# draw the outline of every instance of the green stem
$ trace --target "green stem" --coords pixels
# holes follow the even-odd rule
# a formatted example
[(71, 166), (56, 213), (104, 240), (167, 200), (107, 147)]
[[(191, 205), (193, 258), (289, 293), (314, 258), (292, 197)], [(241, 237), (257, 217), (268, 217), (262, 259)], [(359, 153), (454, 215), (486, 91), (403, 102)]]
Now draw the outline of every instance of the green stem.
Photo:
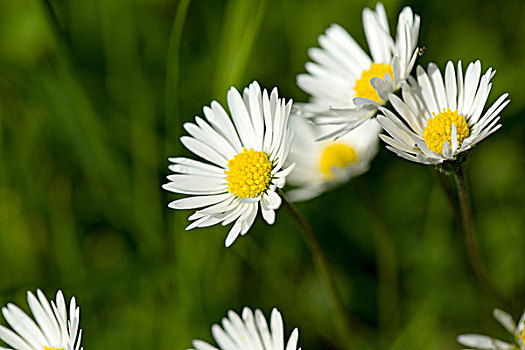
[(181, 0), (178, 4), (169, 37), (166, 65), (165, 90), (165, 149), (165, 155), (171, 154), (170, 152), (178, 151), (175, 149), (179, 144), (178, 139), (180, 132), (182, 123), (180, 117), (180, 57), (181, 53), (180, 50), (183, 36), (184, 26), (191, 0)]
[(348, 350), (352, 348), (351, 344), (356, 343), (356, 339), (350, 337), (351, 332), (350, 323), (342, 304), (341, 299), (337, 291), (334, 280), (330, 272), (327, 259), (322, 249), (309, 224), (298, 210), (281, 194), (284, 206), (291, 214), (297, 223), (301, 227), (301, 231), (313, 257), (313, 261), (319, 277), (327, 290), (335, 317), (338, 332), (343, 344), (344, 348)]
[(438, 168), (435, 168), (435, 173), (439, 183), (441, 187), (447, 198), (451, 208), (454, 215), (454, 220), (457, 220), (457, 214), (460, 210), (457, 197), (453, 190), (450, 187), (450, 186), (447, 174), (442, 171)]
[(504, 306), (510, 308), (512, 306), (492, 284), (487, 275), (480, 255), (476, 239), (472, 210), (471, 201), (464, 171), (462, 165), (458, 165), (454, 170), (454, 175), (457, 186), (459, 201), (459, 207), (460, 211), (464, 245), (468, 255), (469, 261), (475, 275), (481, 284), (493, 299)]

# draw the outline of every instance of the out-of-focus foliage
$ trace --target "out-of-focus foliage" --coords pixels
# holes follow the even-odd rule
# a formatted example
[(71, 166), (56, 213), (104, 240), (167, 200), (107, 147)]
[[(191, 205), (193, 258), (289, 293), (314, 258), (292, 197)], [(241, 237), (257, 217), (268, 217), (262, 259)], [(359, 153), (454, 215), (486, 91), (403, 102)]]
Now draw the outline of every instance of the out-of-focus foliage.
[[(338, 348), (327, 296), (312, 266), (310, 254), (289, 214), (279, 210), (275, 226), (269, 227), (259, 219), (250, 232), (227, 250), (222, 244), (228, 229), (221, 227), (184, 231), (189, 213), (169, 210), (166, 204), (176, 196), (161, 191), (170, 155), (189, 155), (179, 144), (183, 125), (214, 99), (224, 103), (228, 86), (241, 88), (255, 78), (266, 88), (278, 86), (282, 95), (301, 102), (308, 97), (295, 86), (295, 75), (304, 71), (308, 47), (317, 45), (317, 38), (333, 21), (341, 24), (364, 45), (361, 17), (362, 7), (376, 5), (370, 1), (259, 0), (196, 1), (138, 0), (2, 0), (0, 4), (0, 303), (11, 301), (24, 305), (25, 290), (40, 287), (50, 296), (59, 288), (77, 297), (82, 310), (83, 346), (88, 349), (181, 349), (189, 347), (193, 338), (210, 339), (209, 327), (232, 308), (238, 311), (245, 305), (262, 308), (267, 315), (274, 305), (283, 312), (287, 333), (296, 325), (300, 328), (300, 343), (304, 349)], [(490, 318), (494, 304), (477, 283), (470, 270), (451, 211), (431, 169), (404, 161), (382, 148), (370, 172), (343, 187), (298, 207), (312, 224), (331, 263), (346, 306), (355, 321), (354, 337), (360, 349), (454, 349), (457, 334), (468, 332), (486, 332), (505, 339), (506, 333)], [(437, 62), (442, 69), (447, 59), (469, 61), (481, 58), (484, 70), (492, 65), (497, 71), (489, 103), (508, 90), (512, 103), (503, 113), (503, 128), (476, 148), (468, 166), (481, 251), (492, 279), (515, 302), (514, 317), (525, 307), (525, 276), (523, 268), (525, 245), (525, 157), (525, 89), (521, 86), (525, 70), (525, 9), (523, 1), (421, 1), (386, 1), (392, 29), (399, 9), (408, 4), (423, 18), (419, 44), (427, 48), (419, 63)]]

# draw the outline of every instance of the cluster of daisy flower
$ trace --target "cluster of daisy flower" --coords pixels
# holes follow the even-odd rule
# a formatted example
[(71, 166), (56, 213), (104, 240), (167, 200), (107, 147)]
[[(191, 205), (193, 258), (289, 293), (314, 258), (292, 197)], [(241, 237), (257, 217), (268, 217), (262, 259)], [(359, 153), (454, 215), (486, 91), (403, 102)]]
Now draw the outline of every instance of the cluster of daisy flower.
[[(311, 96), (310, 102), (292, 105), (292, 101), (279, 98), (277, 88), (270, 93), (254, 81), (241, 93), (232, 86), (227, 95), (230, 116), (216, 100), (203, 109), (205, 118), (197, 116), (194, 123), (187, 123), (183, 126), (190, 136), (182, 136), (181, 143), (202, 160), (179, 157), (171, 158), (169, 182), (163, 188), (169, 191), (192, 196), (172, 201), (169, 206), (175, 209), (199, 209), (188, 218), (192, 222), (186, 229), (234, 223), (226, 238), (226, 246), (230, 246), (240, 235), (246, 234), (253, 223), (260, 208), (264, 220), (272, 225), (281, 202), (279, 191), (287, 182), (294, 186), (287, 194), (291, 201), (308, 200), (367, 171), (378, 150), (379, 139), (384, 141), (388, 149), (405, 159), (425, 164), (436, 164), (457, 160), (458, 156), (500, 128), (499, 113), (509, 102), (505, 93), (483, 114), (495, 71), (490, 68), (482, 76), (480, 60), (469, 64), (464, 75), (461, 60), (456, 65), (449, 61), (446, 66), (444, 78), (436, 64), (430, 63), (426, 70), (418, 65), (415, 78), (410, 75), (420, 51), (417, 47), (420, 19), (408, 6), (399, 15), (395, 39), (390, 34), (384, 6), (378, 2), (375, 11), (366, 8), (363, 12), (364, 29), (372, 58), (368, 55), (342, 27), (333, 23), (319, 39), (320, 48), (311, 48), (308, 53), (312, 61), (305, 64), (307, 73), (297, 76), (297, 85)], [(400, 89), (401, 97), (395, 94)]]
[[(362, 15), (365, 35), (370, 52), (369, 56), (341, 26), (333, 23), (318, 40), (320, 45), (307, 51), (311, 60), (305, 64), (306, 73), (297, 76), (297, 85), (312, 97), (309, 102), (295, 104), (279, 96), (277, 88), (267, 91), (254, 81), (240, 93), (234, 86), (227, 93), (228, 112), (216, 101), (203, 108), (204, 117), (198, 116), (183, 126), (189, 135), (181, 137), (182, 144), (199, 158), (173, 157), (169, 169), (173, 171), (163, 189), (188, 196), (170, 202), (169, 207), (175, 209), (195, 209), (187, 229), (232, 224), (224, 242), (227, 248), (249, 231), (259, 212), (268, 224), (274, 224), (276, 211), (286, 199), (282, 190), (287, 182), (294, 187), (285, 194), (292, 201), (309, 200), (367, 171), (378, 150), (380, 138), (388, 149), (404, 159), (424, 164), (437, 164), (461, 162), (460, 155), (499, 129), (500, 112), (509, 103), (508, 94), (502, 94), (489, 108), (485, 108), (495, 71), (489, 68), (483, 75), (480, 61), (469, 63), (464, 73), (461, 61), (447, 63), (443, 74), (435, 63), (430, 63), (426, 69), (417, 65), (414, 76), (410, 75), (421, 51), (417, 46), (421, 18), (406, 6), (399, 15), (395, 37), (391, 35), (384, 7), (379, 2), (374, 10), (365, 8)], [(79, 309), (72, 297), (68, 314), (62, 293), (58, 292), (55, 300), (50, 303), (39, 289), (36, 295), (28, 292), (28, 303), (36, 322), (12, 303), (1, 310), (13, 331), (0, 325), (0, 338), (15, 350), (80, 350)], [(231, 310), (221, 324), (212, 326), (212, 335), (221, 349), (277, 349), (296, 350), (298, 345), (298, 329), (294, 330), (286, 341), (281, 313), (276, 309), (272, 311), (269, 326), (262, 312), (245, 307), (241, 316)], [(457, 338), (461, 344), (478, 349), (525, 349), (524, 315), (517, 326), (509, 315), (496, 309), (494, 314), (501, 324), (515, 336), (515, 345), (479, 335), (463, 335)], [(198, 350), (217, 349), (206, 342), (195, 340), (192, 345)]]

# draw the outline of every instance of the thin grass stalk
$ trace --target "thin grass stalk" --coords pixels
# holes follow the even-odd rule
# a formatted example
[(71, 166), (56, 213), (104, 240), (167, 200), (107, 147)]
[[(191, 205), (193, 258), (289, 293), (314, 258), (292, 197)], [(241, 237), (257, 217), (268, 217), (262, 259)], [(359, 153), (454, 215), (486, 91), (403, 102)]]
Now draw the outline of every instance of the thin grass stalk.
[(351, 336), (351, 331), (349, 319), (345, 311), (334, 281), (333, 277), (330, 272), (329, 265), (325, 255), (310, 225), (302, 215), (283, 195), (283, 205), (290, 213), (298, 225), (300, 226), (303, 237), (309, 248), (312, 255), (314, 264), (319, 277), (328, 292), (329, 297), (335, 317), (335, 321), (338, 335), (342, 343), (342, 347), (348, 350), (352, 349), (352, 344), (356, 342)]
[(461, 224), (465, 249), (467, 253), (470, 264), (477, 279), (490, 296), (498, 303), (511, 310), (512, 305), (500, 292), (492, 283), (488, 277), (479, 251), (475, 232), (475, 228), (472, 211), (472, 207), (465, 173), (462, 165), (458, 165), (454, 170), (454, 177), (456, 182), (459, 201), (459, 210), (461, 218)]

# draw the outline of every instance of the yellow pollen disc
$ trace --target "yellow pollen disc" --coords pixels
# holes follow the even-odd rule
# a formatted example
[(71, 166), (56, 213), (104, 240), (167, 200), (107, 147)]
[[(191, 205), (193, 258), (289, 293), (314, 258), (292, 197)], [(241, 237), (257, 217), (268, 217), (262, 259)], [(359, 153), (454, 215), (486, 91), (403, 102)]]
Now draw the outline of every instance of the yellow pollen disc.
[(468, 137), (470, 133), (468, 124), (463, 116), (458, 114), (456, 109), (453, 113), (450, 108), (436, 115), (433, 112), (434, 118), (428, 119), (427, 124), (424, 130), (423, 134), (425, 142), (432, 152), (442, 154), (444, 142), (448, 142), (451, 146), (451, 125), (454, 124), (456, 129), (458, 144), (458, 149), (461, 145), (463, 140)]
[(525, 344), (525, 328), (519, 335), (519, 337), (521, 341), (521, 346), (524, 346)]
[(335, 167), (344, 168), (353, 163), (357, 161), (357, 154), (353, 147), (340, 143), (329, 143), (324, 149), (321, 156), (320, 165), (320, 170), (324, 177), (328, 180), (333, 180), (335, 176), (333, 169)]
[(355, 93), (355, 97), (360, 97), (369, 99), (378, 102), (382, 103), (383, 101), (377, 92), (370, 83), (371, 79), (376, 77), (383, 80), (386, 73), (394, 80), (393, 70), (390, 64), (382, 64), (372, 63), (369, 69), (363, 71), (361, 76), (359, 80), (357, 80), (354, 89)]
[(44, 346), (44, 349), (47, 350), (62, 350), (62, 348), (57, 348)]
[(272, 163), (269, 160), (267, 155), (263, 152), (256, 152), (252, 149), (243, 148), (243, 152), (236, 155), (228, 161), (228, 170), (223, 171), (227, 175), (226, 179), (228, 183), (228, 191), (233, 194), (240, 197), (247, 198), (257, 197), (268, 188), (271, 178)]

